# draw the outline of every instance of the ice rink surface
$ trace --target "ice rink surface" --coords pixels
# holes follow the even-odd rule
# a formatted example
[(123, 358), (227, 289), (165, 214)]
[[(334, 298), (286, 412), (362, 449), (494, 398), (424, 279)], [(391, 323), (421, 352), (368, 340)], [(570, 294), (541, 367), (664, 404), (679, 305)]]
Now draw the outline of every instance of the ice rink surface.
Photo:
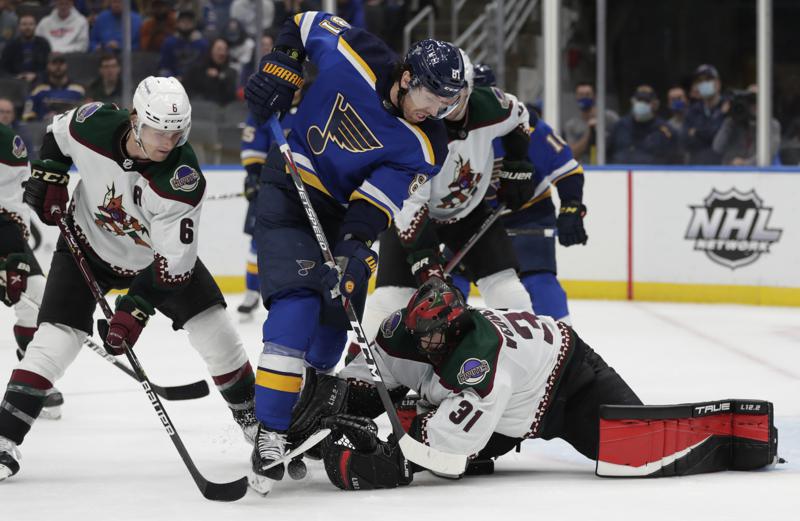
[[(728, 472), (688, 477), (644, 480), (597, 478), (592, 463), (561, 441), (525, 441), (521, 452), (508, 454), (497, 461), (495, 475), (448, 481), (422, 473), (407, 488), (379, 491), (343, 492), (330, 485), (320, 462), (309, 462), (309, 475), (302, 481), (283, 480), (266, 499), (251, 492), (236, 503), (215, 503), (202, 499), (139, 385), (86, 348), (58, 384), (66, 399), (61, 421), (38, 420), (22, 447), (21, 473), (0, 484), (0, 519), (5, 521), (176, 520), (370, 520), (485, 519), (510, 521), (525, 520), (785, 520), (800, 519), (800, 309), (717, 305), (576, 301), (571, 302), (574, 325), (580, 336), (617, 369), (646, 404), (666, 404), (730, 398), (754, 398), (774, 401), (780, 453), (790, 463), (759, 472)], [(245, 475), (251, 451), (215, 389), (210, 396), (196, 400), (164, 404), (199, 469), (211, 480), (230, 481)], [(177, 385), (208, 377), (204, 365), (189, 345), (184, 332), (174, 332), (162, 315), (149, 323), (136, 347), (151, 380), (160, 385)], [(13, 312), (2, 306), (0, 314), (0, 379), (5, 384), (16, 362), (12, 332)], [(240, 330), (254, 366), (259, 353), (262, 314), (252, 322), (241, 324)], [(233, 309), (242, 297), (233, 294), (228, 300)]]

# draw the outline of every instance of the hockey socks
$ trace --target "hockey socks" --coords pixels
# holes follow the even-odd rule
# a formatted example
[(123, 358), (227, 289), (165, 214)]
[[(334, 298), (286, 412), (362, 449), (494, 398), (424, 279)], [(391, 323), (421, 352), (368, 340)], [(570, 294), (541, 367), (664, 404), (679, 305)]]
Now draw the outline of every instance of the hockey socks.
[(725, 400), (721, 401), (667, 406), (620, 406), (604, 405), (600, 407), (600, 435), (596, 474), (603, 477), (657, 477), (694, 474), (727, 470), (753, 470), (775, 463), (777, 459), (777, 431), (773, 423), (773, 403), (756, 400)]
[(292, 415), (292, 411), (298, 399), (302, 383), (302, 376), (304, 369), (303, 352), (270, 342), (265, 342), (256, 376), (255, 396), (256, 400), (256, 415), (261, 423), (273, 430), (286, 431), (289, 427)]
[(28, 327), (17, 325), (13, 327), (14, 336), (18, 347), (17, 348), (16, 353), (18, 360), (22, 360), (28, 345), (29, 344), (38, 328), (36, 327)]
[(18, 369), (13, 371), (0, 407), (0, 435), (7, 438), (17, 444), (21, 444), (24, 438), (31, 428), (33, 423), (40, 413), (51, 388), (53, 384), (40, 375), (24, 370)]

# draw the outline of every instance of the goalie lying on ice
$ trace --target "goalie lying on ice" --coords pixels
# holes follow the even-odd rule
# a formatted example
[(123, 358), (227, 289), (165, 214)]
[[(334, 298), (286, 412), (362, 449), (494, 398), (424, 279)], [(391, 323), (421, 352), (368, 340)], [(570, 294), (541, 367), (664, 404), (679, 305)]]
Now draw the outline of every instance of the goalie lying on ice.
[[(459, 293), (435, 277), (419, 288), (404, 310), (395, 311), (383, 321), (376, 339), (376, 358), (385, 382), (396, 401), (412, 388), (429, 408), (411, 416), (408, 434), (438, 450), (472, 456), (465, 474), (490, 473), (495, 459), (528, 438), (562, 438), (585, 456), (597, 461), (597, 476), (674, 476), (726, 470), (753, 470), (776, 462), (777, 432), (773, 425), (772, 403), (758, 400), (735, 400), (667, 406), (645, 406), (626, 383), (569, 325), (524, 311), (468, 308)], [(414, 471), (424, 470), (406, 462), (392, 435), (387, 442), (379, 440), (372, 419), (383, 411), (362, 355), (358, 356), (338, 376), (348, 382), (346, 413), (322, 418), (321, 423), (334, 431), (322, 446), (326, 470), (331, 481), (341, 489), (390, 488), (411, 483)]]

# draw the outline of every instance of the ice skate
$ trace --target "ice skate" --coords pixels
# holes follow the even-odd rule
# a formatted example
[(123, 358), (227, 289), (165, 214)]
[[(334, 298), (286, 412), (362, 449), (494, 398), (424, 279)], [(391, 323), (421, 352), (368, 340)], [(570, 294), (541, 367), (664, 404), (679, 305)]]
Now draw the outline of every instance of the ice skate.
[(260, 301), (260, 292), (252, 290), (247, 290), (245, 294), (244, 299), (241, 304), (237, 308), (237, 310), (240, 315), (240, 321), (246, 321), (252, 319), (254, 311), (257, 309)]
[(263, 425), (259, 425), (256, 441), (252, 455), (252, 470), (249, 476), (249, 483), (252, 489), (258, 493), (265, 496), (270, 492), (275, 482), (282, 480), (285, 470), (285, 465), (281, 464), (267, 469), (272, 463), (283, 458), (286, 453), (286, 438), (285, 434), (266, 429)]
[(21, 455), (15, 443), (8, 439), (0, 435), (0, 481), (14, 475), (18, 472), (20, 467), (19, 462)]
[(63, 403), (64, 403), (63, 394), (55, 388), (53, 388), (50, 393), (46, 396), (42, 410), (39, 417), (45, 419), (57, 420), (61, 418), (62, 411), (61, 411)]

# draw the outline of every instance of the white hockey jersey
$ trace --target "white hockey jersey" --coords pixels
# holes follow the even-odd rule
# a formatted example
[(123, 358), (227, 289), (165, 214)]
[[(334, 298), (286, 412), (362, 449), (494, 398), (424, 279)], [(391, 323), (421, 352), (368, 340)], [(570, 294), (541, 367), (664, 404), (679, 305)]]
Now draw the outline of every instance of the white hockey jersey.
[[(405, 310), (398, 310), (385, 319), (376, 338), (376, 359), (387, 388), (405, 386), (417, 392), (421, 398), (437, 408), (423, 418), (422, 441), (441, 451), (469, 456), (479, 452), (495, 432), (511, 437), (535, 437), (539, 431), (542, 419), (551, 401), (572, 350), (572, 333), (568, 326), (549, 317), (535, 315), (525, 310), (512, 311), (477, 308), (470, 310), (476, 326), (441, 364), (433, 365), (426, 356), (417, 349), (414, 339), (402, 326)], [(340, 371), (340, 378), (371, 382), (370, 374), (362, 354)]]
[(23, 203), (22, 196), (23, 192), (22, 183), (29, 178), (30, 172), (27, 149), (24, 141), (11, 128), (0, 124), (0, 213), (5, 215), (21, 227), (24, 236), (27, 240), (29, 234), (30, 220), (29, 206)]
[(490, 186), (493, 163), (493, 140), (498, 137), (505, 136), (519, 127), (528, 130), (528, 112), (524, 105), (514, 96), (493, 87), (480, 87), (474, 89), (470, 97), (466, 120), (453, 140), (452, 132), (448, 147), (448, 154), (439, 174), (424, 184), (405, 201), (400, 213), (396, 217), (395, 225), (402, 237), (411, 233), (410, 229), (419, 221), (418, 214), (426, 211), (432, 220), (442, 222), (452, 222), (464, 218), (480, 204)]
[(73, 161), (81, 178), (72, 195), (71, 208), (77, 233), (83, 243), (120, 275), (133, 276), (153, 263), (157, 283), (167, 287), (185, 282), (191, 276), (197, 257), (198, 227), (205, 190), (205, 181), (189, 144), (175, 148), (163, 163), (139, 162), (123, 157), (120, 140), (129, 123), (129, 112), (95, 101), (57, 116), (49, 127), (62, 153)]

